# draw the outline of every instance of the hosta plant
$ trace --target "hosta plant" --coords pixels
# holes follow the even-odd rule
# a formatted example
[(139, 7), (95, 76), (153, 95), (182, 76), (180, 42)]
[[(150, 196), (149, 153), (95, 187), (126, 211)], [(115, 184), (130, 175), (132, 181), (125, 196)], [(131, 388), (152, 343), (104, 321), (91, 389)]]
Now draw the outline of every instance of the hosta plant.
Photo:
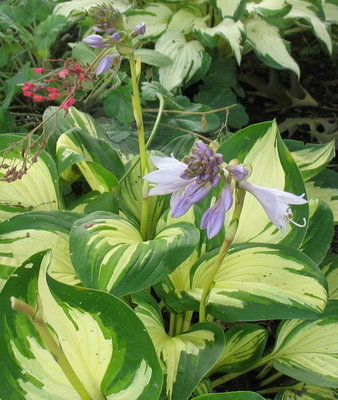
[[(333, 144), (305, 146), (297, 141), (282, 141), (275, 120), (249, 126), (228, 137), (203, 138), (185, 134), (159, 148), (150, 149), (158, 124), (146, 139), (139, 88), (141, 61), (135, 57), (133, 40), (144, 33), (145, 25), (139, 22), (133, 28), (125, 27), (121, 14), (107, 4), (95, 10), (96, 32), (86, 37), (86, 43), (102, 50), (94, 65), (98, 74), (108, 72), (117, 58), (129, 60), (132, 86), (132, 103), (139, 150), (136, 155), (116, 149), (96, 120), (73, 107), (48, 108), (45, 113), (44, 130), (42, 137), (7, 134), (1, 136), (0, 274), (2, 290), (0, 296), (0, 344), (1, 399), (104, 400), (188, 400), (337, 399), (338, 376), (337, 257), (327, 256), (337, 215), (337, 174), (326, 168), (333, 156)], [(159, 83), (145, 85), (147, 96), (170, 97)], [(219, 2), (218, 7), (224, 11), (227, 2)], [(233, 12), (241, 10), (237, 1)]]

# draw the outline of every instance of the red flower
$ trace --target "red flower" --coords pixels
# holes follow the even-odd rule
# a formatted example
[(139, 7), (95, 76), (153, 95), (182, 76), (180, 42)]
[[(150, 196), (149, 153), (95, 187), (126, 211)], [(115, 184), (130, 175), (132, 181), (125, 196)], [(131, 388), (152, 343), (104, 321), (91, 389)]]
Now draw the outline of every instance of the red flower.
[(47, 86), (45, 89), (50, 93), (59, 93), (59, 90), (56, 88)]
[(23, 96), (28, 97), (32, 97), (33, 95), (33, 93), (29, 91), (24, 90), (24, 88), (22, 88), (22, 92)]
[(66, 110), (67, 112), (69, 108), (75, 103), (75, 99), (72, 97), (71, 96), (68, 100), (64, 101), (62, 105), (61, 104), (60, 108)]
[(44, 72), (47, 70), (44, 68), (34, 68), (33, 71), (34, 69), (34, 73), (39, 74)]
[(64, 79), (68, 76), (70, 72), (69, 69), (65, 68), (58, 73), (59, 78)]
[(32, 99), (36, 102), (40, 102), (47, 99), (47, 97), (39, 95), (33, 94)]

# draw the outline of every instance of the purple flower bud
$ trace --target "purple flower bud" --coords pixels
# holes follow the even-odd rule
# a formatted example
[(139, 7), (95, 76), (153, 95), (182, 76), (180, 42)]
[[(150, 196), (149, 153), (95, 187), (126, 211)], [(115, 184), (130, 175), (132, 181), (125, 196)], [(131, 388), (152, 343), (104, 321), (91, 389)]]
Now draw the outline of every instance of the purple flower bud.
[(102, 48), (107, 46), (103, 38), (99, 35), (93, 34), (94, 35), (90, 35), (83, 39), (84, 42), (90, 46), (94, 48)]
[(112, 41), (116, 41), (116, 42), (121, 40), (121, 37), (119, 33), (117, 32), (116, 32), (111, 35), (111, 39)]
[(245, 165), (240, 164), (233, 166), (229, 167), (231, 171), (237, 180), (242, 180), (248, 177), (249, 173), (248, 169), (243, 166)]
[(144, 34), (146, 30), (146, 26), (145, 22), (140, 22), (142, 23), (137, 24), (134, 29), (134, 33), (137, 35), (142, 35)]
[(233, 198), (232, 193), (231, 186), (227, 184), (224, 188), (222, 192), (220, 197), (212, 207), (211, 207), (203, 214), (201, 222), (201, 229), (207, 229), (207, 235), (209, 239), (217, 235), (222, 228), (224, 224), (225, 218), (225, 214), (231, 207), (233, 203)]
[(92, 29), (96, 32), (100, 32), (100, 33), (104, 32), (104, 30), (96, 26), (93, 26)]
[(111, 68), (115, 61), (119, 58), (119, 54), (117, 53), (113, 53), (115, 54), (109, 54), (102, 58), (97, 67), (96, 74), (98, 75), (106, 72)]

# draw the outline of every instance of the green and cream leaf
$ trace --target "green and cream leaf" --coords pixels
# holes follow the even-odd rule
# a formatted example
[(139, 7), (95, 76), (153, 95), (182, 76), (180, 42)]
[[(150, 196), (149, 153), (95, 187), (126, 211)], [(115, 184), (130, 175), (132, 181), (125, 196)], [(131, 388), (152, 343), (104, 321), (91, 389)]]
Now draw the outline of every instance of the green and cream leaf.
[(331, 317), (313, 321), (309, 320), (291, 320), (283, 322), (277, 332), (277, 338), (275, 347), (272, 353), (266, 357), (270, 360), (278, 371), (300, 381), (319, 386), (335, 388), (338, 386), (338, 321), (337, 317)]
[[(56, 210), (63, 207), (58, 180), (58, 176), (55, 163), (51, 157), (47, 152), (43, 151), (39, 155), (37, 162), (30, 164), (27, 172), (23, 175), (21, 179), (17, 179), (12, 182), (0, 181), (0, 221), (20, 213), (31, 210)], [(12, 165), (13, 162), (19, 167), (23, 160), (21, 156), (15, 147), (6, 153), (2, 159), (2, 164)], [(4, 150), (11, 144), (23, 138), (20, 136), (1, 134), (1, 141), (0, 150)], [(4, 176), (8, 169), (0, 168), (0, 179)]]
[[(109, 143), (102, 139), (89, 136), (81, 131), (75, 129), (75, 131), (62, 134), (59, 138), (56, 145), (56, 150), (58, 161), (59, 173), (63, 179), (72, 181), (73, 173), (69, 170), (75, 165), (85, 178), (92, 190), (96, 190), (102, 193), (107, 192), (111, 192), (112, 188), (116, 186), (118, 182), (117, 177), (121, 177), (124, 171), (124, 166), (117, 152)], [(77, 179), (76, 173), (73, 179)]]
[(330, 388), (322, 387), (304, 383), (300, 383), (292, 386), (292, 388), (279, 392), (275, 398), (275, 400), (338, 400), (338, 391), (334, 389)]
[(240, 21), (235, 21), (231, 18), (224, 18), (219, 24), (213, 27), (208, 27), (206, 23), (202, 20), (195, 23), (194, 27), (194, 31), (196, 31), (201, 35), (212, 37), (218, 36), (222, 37), (227, 40), (233, 51), (237, 62), (239, 65), (241, 61), (242, 46), (245, 36), (245, 31), (243, 23)]
[(248, 324), (243, 324), (237, 325), (225, 332), (225, 347), (221, 355), (213, 369), (214, 372), (219, 371), (230, 373), (245, 371), (258, 362), (262, 355), (268, 335), (266, 329), (257, 325), (246, 323)]
[[(207, 310), (210, 315), (225, 321), (250, 321), (270, 319), (284, 319), (292, 317), (299, 318), (315, 318), (324, 310), (327, 300), (327, 285), (324, 275), (313, 261), (296, 249), (279, 245), (253, 244), (238, 245), (231, 249), (223, 261), (215, 277), (213, 287), (209, 293)], [(218, 251), (213, 251), (198, 260), (191, 269), (191, 290), (181, 290), (166, 283), (159, 292), (174, 310), (198, 310), (203, 289), (206, 281), (210, 280), (210, 271)]]
[(76, 222), (72, 229), (70, 239), (70, 246), (72, 261), (75, 269), (84, 285), (88, 287), (110, 292), (116, 295), (121, 296), (143, 289), (157, 283), (179, 266), (184, 260), (190, 256), (199, 240), (198, 230), (190, 224), (182, 223), (171, 225), (161, 231), (152, 240), (144, 241), (139, 232), (130, 222), (123, 218), (113, 214), (104, 212), (95, 212)]
[(170, 31), (163, 34), (155, 44), (155, 50), (171, 58), (173, 61), (172, 65), (164, 68), (159, 68), (159, 78), (160, 82), (166, 89), (171, 90), (188, 82), (192, 83), (198, 76), (202, 76), (207, 70), (210, 64), (210, 56), (205, 51), (199, 41), (195, 40), (187, 41), (184, 35), (179, 32)]
[[(1, 317), (0, 333), (1, 337), (0, 360), (2, 373), (5, 378), (0, 389), (0, 397), (16, 400), (51, 398), (57, 400), (104, 399), (157, 400), (161, 389), (162, 376), (158, 360), (151, 341), (142, 324), (131, 309), (120, 300), (106, 293), (68, 286), (58, 282), (47, 276), (50, 259), (48, 253), (39, 253), (30, 258), (7, 283), (1, 294)], [(31, 320), (17, 311), (11, 309), (9, 300), (13, 297), (25, 302), (38, 311)], [(22, 309), (19, 300), (11, 300), (16, 310)]]
[(172, 10), (168, 7), (162, 4), (154, 3), (148, 3), (144, 8), (140, 9), (136, 9), (129, 11), (126, 22), (126, 25), (129, 30), (133, 30), (134, 28), (140, 21), (145, 22), (146, 26), (146, 31), (142, 37), (145, 38), (151, 38), (156, 37), (162, 34), (167, 28), (169, 21), (173, 14)]
[(292, 156), (293, 157), (301, 172), (305, 181), (307, 181), (321, 172), (333, 158), (335, 155), (335, 144), (334, 140), (328, 143), (324, 144), (305, 144), (301, 142), (293, 140), (287, 140), (286, 144), (291, 152)]
[(157, 352), (158, 358), (162, 359), (166, 385), (165, 385), (167, 397), (171, 400), (187, 400), (194, 389), (202, 378), (212, 367), (220, 355), (224, 346), (224, 337), (222, 329), (216, 324), (208, 322), (196, 324), (191, 329), (176, 336), (168, 336), (165, 331), (162, 319), (156, 303), (147, 293), (140, 293), (133, 296), (133, 301), (137, 303), (136, 313), (144, 324), (153, 342), (155, 348)]
[(287, 69), (293, 71), (299, 78), (300, 74), (300, 70), (298, 65), (289, 53), (287, 47), (279, 33), (278, 28), (270, 24), (263, 19), (257, 16), (257, 17), (247, 19), (244, 24), (247, 36), (247, 44), (251, 45), (258, 57), (265, 63), (271, 67), (279, 69)]
[(330, 207), (333, 213), (334, 221), (336, 225), (338, 222), (338, 173), (332, 170), (326, 169), (311, 179), (310, 181), (306, 182), (306, 190), (309, 198), (318, 199), (325, 201)]
[(311, 25), (315, 34), (320, 41), (325, 45), (329, 53), (332, 53), (332, 42), (326, 25), (324, 21), (324, 15), (321, 15), (323, 10), (315, 6), (312, 1), (300, 0), (288, 0), (288, 2), (292, 7), (288, 14), (284, 18), (297, 19), (303, 19)]
[[(88, 10), (92, 7), (102, 4), (102, 0), (72, 0), (66, 2), (58, 3), (54, 9), (53, 13), (63, 15), (67, 17), (73, 14), (77, 14), (82, 13)], [(116, 8), (121, 12), (127, 10), (130, 6), (130, 2), (127, 0), (106, 0), (105, 3), (109, 4)]]
[(216, 0), (216, 5), (219, 10), (220, 11), (223, 18), (229, 17), (235, 19), (233, 20), (238, 20), (242, 15), (245, 10), (245, 7), (248, 0)]
[(71, 213), (67, 211), (33, 211), (18, 215), (0, 223), (0, 287), (4, 285), (6, 279), (28, 258), (40, 251), (48, 249), (52, 249), (52, 256), (49, 273), (57, 280), (70, 285), (74, 285), (80, 283), (71, 262), (69, 250), (69, 234), (71, 227), (75, 220), (82, 216), (79, 214)]

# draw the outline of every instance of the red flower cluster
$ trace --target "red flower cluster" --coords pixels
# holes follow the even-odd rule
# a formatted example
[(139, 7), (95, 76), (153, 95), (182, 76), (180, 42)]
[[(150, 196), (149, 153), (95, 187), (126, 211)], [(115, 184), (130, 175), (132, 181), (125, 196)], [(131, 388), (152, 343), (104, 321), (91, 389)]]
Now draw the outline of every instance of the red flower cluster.
[(46, 100), (54, 100), (63, 95), (64, 94), (60, 93), (58, 88), (53, 87), (42, 84), (33, 84), (35, 83), (26, 82), (23, 88), (22, 89), (21, 88), (23, 96), (32, 98), (32, 100), (36, 102), (40, 102)]
[[(85, 80), (92, 80), (90, 74), (86, 74), (86, 72), (82, 66), (76, 63), (72, 59), (68, 59), (63, 61), (63, 68), (59, 71), (51, 71), (48, 78), (43, 79), (43, 83), (33, 84), (35, 83), (26, 82), (22, 88), (22, 94), (36, 102), (55, 100), (61, 97), (69, 97), (59, 106), (66, 111), (76, 102), (74, 95), (77, 90), (81, 89)], [(34, 68), (34, 71), (37, 75), (48, 71), (44, 68)], [(48, 86), (52, 81), (54, 86)], [(59, 60), (50, 60), (53, 61), (61, 61)]]

